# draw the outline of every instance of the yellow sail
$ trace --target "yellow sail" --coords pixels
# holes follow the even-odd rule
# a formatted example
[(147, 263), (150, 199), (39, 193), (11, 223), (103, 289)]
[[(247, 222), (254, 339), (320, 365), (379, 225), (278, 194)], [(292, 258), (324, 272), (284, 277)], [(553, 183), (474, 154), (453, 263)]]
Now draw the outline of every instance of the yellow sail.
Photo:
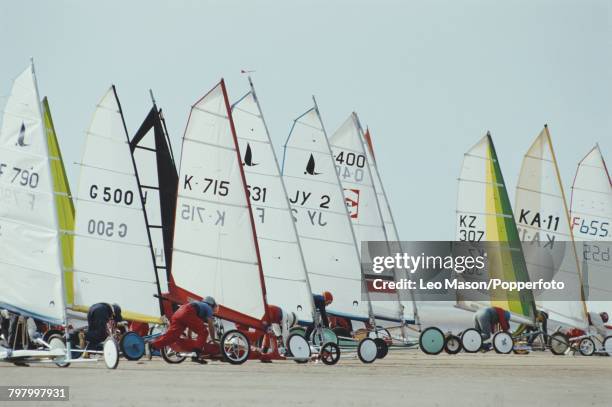
[(60, 230), (64, 276), (65, 291), (67, 304), (70, 305), (74, 303), (73, 264), (73, 240), (75, 211), (71, 196), (69, 184), (66, 173), (53, 122), (49, 106), (48, 99), (45, 97), (42, 102), (44, 120), (47, 138), (51, 172), (58, 216), (58, 226)]

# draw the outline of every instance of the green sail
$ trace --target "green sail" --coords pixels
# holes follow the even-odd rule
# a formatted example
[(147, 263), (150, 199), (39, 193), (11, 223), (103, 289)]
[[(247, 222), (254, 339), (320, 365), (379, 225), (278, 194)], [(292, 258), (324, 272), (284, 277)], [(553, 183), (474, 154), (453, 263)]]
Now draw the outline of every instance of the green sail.
[(47, 136), (50, 165), (57, 210), (58, 220), (58, 225), (61, 232), (61, 241), (65, 289), (67, 304), (71, 306), (74, 302), (73, 263), (73, 239), (75, 216), (75, 210), (71, 195), (69, 184), (64, 165), (47, 98), (45, 97), (42, 102), (45, 127)]

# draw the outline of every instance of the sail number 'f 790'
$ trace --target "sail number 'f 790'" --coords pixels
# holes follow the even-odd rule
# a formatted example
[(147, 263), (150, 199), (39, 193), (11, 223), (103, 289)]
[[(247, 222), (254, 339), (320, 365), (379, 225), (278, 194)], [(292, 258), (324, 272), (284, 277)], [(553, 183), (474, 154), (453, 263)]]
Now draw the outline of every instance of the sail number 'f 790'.
[[(39, 174), (32, 169), (28, 170), (17, 167), (12, 167), (13, 174), (11, 178), (10, 183), (19, 185), (23, 186), (27, 186), (33, 189), (37, 187), (39, 182)], [(6, 163), (0, 163), (0, 178), (6, 174), (10, 177), (10, 174), (6, 172), (8, 167)]]

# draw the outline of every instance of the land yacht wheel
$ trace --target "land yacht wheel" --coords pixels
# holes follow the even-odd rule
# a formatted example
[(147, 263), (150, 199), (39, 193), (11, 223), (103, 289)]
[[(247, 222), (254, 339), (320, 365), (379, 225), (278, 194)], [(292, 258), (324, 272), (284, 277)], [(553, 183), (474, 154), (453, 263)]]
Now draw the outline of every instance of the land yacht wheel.
[(442, 352), (444, 346), (445, 340), (444, 335), (441, 330), (435, 327), (429, 327), (422, 331), (419, 337), (419, 346), (421, 350), (425, 353), (429, 355), (436, 355)]

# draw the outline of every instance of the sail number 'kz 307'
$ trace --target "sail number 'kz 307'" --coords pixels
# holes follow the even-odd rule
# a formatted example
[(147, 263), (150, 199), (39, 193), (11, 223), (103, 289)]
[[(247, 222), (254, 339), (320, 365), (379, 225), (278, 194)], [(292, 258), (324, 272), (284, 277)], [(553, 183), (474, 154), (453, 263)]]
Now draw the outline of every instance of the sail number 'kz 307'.
[(477, 229), (476, 223), (477, 217), (473, 215), (459, 215), (459, 241), (479, 242), (483, 239), (485, 232)]

